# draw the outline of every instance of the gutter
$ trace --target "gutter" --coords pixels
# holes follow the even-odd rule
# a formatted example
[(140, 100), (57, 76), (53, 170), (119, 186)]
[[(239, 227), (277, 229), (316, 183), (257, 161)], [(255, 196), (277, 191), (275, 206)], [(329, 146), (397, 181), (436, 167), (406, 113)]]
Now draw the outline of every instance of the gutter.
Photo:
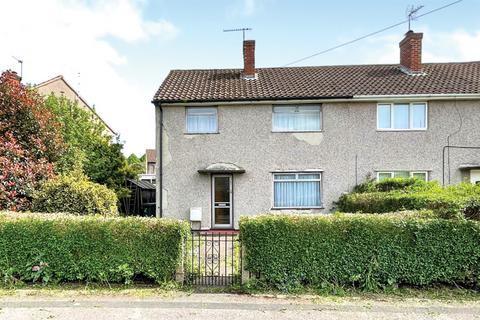
[(440, 100), (444, 101), (453, 100), (480, 100), (480, 93), (473, 94), (416, 94), (394, 95), (360, 95), (350, 96), (328, 97), (312, 97), (285, 99), (280, 98), (250, 99), (224, 100), (155, 100), (152, 102), (155, 104), (160, 104), (165, 107), (172, 106), (186, 106), (223, 105), (251, 105), (274, 104), (316, 103), (339, 102), (359, 102), (400, 101), (427, 100), (431, 101)]

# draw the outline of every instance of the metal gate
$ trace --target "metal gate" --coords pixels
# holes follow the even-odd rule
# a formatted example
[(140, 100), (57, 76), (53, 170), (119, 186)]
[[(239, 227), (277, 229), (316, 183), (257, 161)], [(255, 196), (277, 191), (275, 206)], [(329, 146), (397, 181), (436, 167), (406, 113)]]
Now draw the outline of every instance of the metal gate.
[(186, 262), (186, 282), (193, 285), (208, 286), (226, 286), (241, 283), (241, 271), (242, 267), (241, 254), (241, 247), (238, 232), (224, 231), (225, 232), (209, 231), (192, 231), (191, 237), (188, 241), (187, 249), (188, 256)]

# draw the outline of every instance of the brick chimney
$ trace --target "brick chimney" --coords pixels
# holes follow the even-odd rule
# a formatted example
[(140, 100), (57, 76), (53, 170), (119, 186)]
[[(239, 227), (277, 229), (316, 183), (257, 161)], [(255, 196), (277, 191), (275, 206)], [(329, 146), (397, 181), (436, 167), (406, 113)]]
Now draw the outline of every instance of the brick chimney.
[(400, 62), (401, 68), (405, 73), (410, 74), (423, 74), (422, 61), (422, 43), (423, 33), (415, 33), (410, 30), (405, 34), (405, 38), (401, 41), (399, 45), (400, 49)]
[(243, 78), (246, 79), (254, 79), (256, 78), (255, 61), (255, 40), (244, 40), (243, 45), (243, 53), (244, 63)]

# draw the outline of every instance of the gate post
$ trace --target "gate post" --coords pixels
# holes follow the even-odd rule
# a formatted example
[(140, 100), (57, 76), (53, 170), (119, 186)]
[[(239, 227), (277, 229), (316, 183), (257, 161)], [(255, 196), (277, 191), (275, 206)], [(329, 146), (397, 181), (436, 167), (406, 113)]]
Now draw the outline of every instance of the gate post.
[(246, 270), (244, 260), (246, 256), (246, 253), (245, 248), (242, 242), (240, 242), (241, 244), (241, 253), (240, 262), (241, 266), (240, 270), (241, 276), (241, 285), (243, 285), (247, 283), (250, 278), (250, 276), (249, 271)]
[(175, 281), (179, 283), (179, 284), (183, 284), (185, 279), (185, 269), (184, 271), (185, 263), (186, 247), (185, 242), (189, 240), (187, 238), (182, 241), (180, 260), (175, 273)]

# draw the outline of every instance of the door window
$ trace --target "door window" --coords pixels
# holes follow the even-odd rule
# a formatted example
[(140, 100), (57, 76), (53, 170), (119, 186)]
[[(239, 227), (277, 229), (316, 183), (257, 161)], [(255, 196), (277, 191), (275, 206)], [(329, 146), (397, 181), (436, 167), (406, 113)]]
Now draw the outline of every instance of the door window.
[(232, 207), (231, 203), (232, 199), (232, 183), (231, 176), (226, 175), (224, 176), (213, 176), (212, 186), (213, 198), (213, 227), (232, 227)]

